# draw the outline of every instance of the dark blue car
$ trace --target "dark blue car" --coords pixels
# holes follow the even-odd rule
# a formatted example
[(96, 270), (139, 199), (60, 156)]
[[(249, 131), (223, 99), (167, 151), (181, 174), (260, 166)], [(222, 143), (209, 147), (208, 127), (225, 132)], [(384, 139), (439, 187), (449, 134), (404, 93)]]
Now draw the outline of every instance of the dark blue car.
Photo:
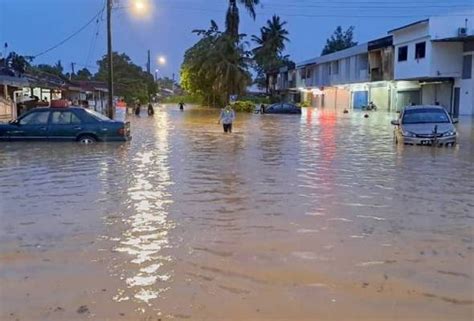
[(265, 108), (264, 113), (267, 114), (301, 114), (301, 108), (293, 104), (287, 103), (277, 103), (269, 106)]
[(27, 140), (40, 141), (44, 140), (51, 141), (75, 141), (86, 144), (102, 141), (126, 141), (130, 139), (130, 126), (129, 122), (114, 121), (94, 111), (80, 107), (69, 107), (65, 108), (36, 108), (24, 114), (16, 120), (9, 123), (0, 125), (0, 140), (21, 141)]

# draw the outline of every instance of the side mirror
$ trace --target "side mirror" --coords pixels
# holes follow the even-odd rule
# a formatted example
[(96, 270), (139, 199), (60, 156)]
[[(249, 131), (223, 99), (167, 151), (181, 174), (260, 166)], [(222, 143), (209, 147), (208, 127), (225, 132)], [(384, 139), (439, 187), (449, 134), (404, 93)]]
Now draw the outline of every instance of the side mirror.
[(460, 121), (457, 119), (453, 119), (452, 122), (454, 124), (456, 124)]
[(399, 126), (400, 124), (399, 120), (393, 120), (392, 119), (391, 124), (395, 126)]

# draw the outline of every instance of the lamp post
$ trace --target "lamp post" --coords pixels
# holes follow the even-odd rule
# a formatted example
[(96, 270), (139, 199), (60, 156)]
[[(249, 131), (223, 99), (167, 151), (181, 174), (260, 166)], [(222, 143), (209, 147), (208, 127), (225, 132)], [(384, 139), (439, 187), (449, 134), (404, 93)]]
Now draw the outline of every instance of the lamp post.
[(112, 119), (114, 118), (115, 110), (113, 104), (113, 68), (112, 45), (112, 41), (111, 22), (112, 0), (107, 0), (107, 44), (108, 66), (108, 97), (107, 116)]

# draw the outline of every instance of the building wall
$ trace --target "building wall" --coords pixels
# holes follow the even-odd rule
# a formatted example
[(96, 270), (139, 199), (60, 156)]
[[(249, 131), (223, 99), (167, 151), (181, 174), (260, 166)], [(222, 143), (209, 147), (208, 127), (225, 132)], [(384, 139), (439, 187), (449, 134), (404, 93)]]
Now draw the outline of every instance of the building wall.
[(460, 42), (431, 42), (432, 51), (430, 74), (428, 74), (432, 77), (450, 77), (455, 78), (460, 77), (462, 73), (463, 53), (463, 44)]
[(466, 50), (463, 55), (471, 55), (472, 62), (471, 65), (471, 79), (460, 79), (462, 78), (457, 79), (455, 83), (455, 87), (460, 87), (460, 102), (459, 115), (474, 115), (474, 50)]
[[(419, 38), (415, 38), (410, 41), (405, 42), (401, 42), (395, 46), (394, 78), (398, 80), (420, 78), (425, 77), (429, 77), (431, 73), (431, 64), (430, 62), (432, 54), (432, 47), (428, 37)], [(421, 42), (426, 42), (426, 51), (425, 58), (419, 59), (415, 59), (415, 52), (416, 44)], [(399, 48), (407, 45), (408, 49), (407, 60), (405, 61), (399, 61)]]

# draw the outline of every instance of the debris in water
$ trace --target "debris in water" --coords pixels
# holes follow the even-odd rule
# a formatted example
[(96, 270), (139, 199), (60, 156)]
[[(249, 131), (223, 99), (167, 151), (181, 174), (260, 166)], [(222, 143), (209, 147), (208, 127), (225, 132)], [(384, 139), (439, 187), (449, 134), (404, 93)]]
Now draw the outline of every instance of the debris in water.
[(77, 313), (81, 314), (88, 313), (90, 312), (87, 306), (85, 305), (80, 306), (77, 310)]

